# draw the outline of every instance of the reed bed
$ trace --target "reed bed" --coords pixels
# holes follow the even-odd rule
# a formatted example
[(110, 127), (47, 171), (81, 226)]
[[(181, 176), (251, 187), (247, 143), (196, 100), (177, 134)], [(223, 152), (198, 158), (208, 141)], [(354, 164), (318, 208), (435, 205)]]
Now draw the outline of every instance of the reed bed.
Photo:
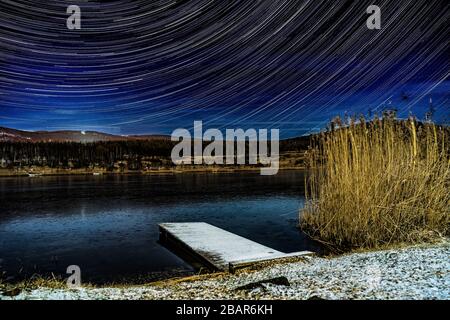
[(450, 184), (449, 127), (439, 126), (432, 123), (421, 123), (412, 118), (405, 120), (397, 120), (389, 116), (384, 116), (367, 122), (364, 118), (348, 120), (344, 125), (340, 119), (333, 121), (328, 130), (317, 137), (307, 153), (308, 165), (310, 170), (306, 180), (306, 203), (300, 214), (300, 226), (303, 231), (336, 251), (345, 251), (361, 248), (377, 248), (403, 243), (412, 243), (428, 241), (449, 235), (450, 213)]

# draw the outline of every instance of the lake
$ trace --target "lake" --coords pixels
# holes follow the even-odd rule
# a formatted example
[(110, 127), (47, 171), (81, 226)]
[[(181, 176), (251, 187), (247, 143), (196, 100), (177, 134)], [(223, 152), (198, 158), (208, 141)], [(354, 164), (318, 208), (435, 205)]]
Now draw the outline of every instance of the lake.
[(114, 282), (138, 282), (194, 273), (194, 268), (158, 243), (158, 224), (164, 222), (187, 222), (204, 221), (283, 252), (306, 250), (317, 251), (318, 247), (297, 229), (298, 212), (304, 202), (304, 173), (300, 171), (285, 171), (273, 176), (262, 176), (257, 173), (205, 174), (145, 175), (61, 176), (0, 178), (0, 272), (7, 281), (16, 281), (34, 274), (64, 276), (68, 265), (80, 265), (83, 282), (103, 283)]

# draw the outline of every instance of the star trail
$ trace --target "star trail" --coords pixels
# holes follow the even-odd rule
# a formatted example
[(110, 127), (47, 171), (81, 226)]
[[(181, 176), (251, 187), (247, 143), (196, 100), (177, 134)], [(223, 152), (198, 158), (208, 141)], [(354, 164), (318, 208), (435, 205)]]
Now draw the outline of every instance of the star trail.
[[(449, 2), (445, 0), (366, 1), (356, 0), (321, 1), (314, 0), (214, 1), (210, 0), (172, 1), (125, 0), (117, 1), (49, 1), (0, 0), (0, 126), (29, 130), (93, 130), (124, 134), (169, 134), (178, 127), (191, 128), (194, 120), (202, 120), (205, 127), (226, 128), (280, 128), (282, 137), (291, 137), (321, 130), (334, 115), (375, 113), (387, 108), (396, 108), (400, 116), (405, 117), (410, 113), (422, 118), (432, 101), (436, 122), (448, 122), (450, 112), (449, 91)], [(378, 5), (382, 11), (382, 30), (368, 30), (366, 8), (372, 4)], [(81, 30), (69, 30), (66, 26), (68, 5), (78, 5), (81, 9)]]

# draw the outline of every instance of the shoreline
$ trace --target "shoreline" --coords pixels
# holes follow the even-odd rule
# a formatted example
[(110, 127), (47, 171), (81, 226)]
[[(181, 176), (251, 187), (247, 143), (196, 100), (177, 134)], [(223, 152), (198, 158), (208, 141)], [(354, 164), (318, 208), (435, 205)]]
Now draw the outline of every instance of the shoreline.
[[(254, 172), (259, 172), (261, 168), (246, 167), (240, 168), (221, 168), (213, 167), (209, 168), (205, 167), (197, 168), (191, 168), (187, 169), (183, 168), (165, 169), (158, 170), (134, 171), (130, 170), (121, 172), (89, 169), (90, 170), (75, 170), (57, 169), (34, 171), (29, 170), (13, 171), (4, 169), (0, 169), (0, 178), (9, 177), (33, 177), (31, 178), (50, 176), (105, 176), (110, 175), (114, 176), (131, 175), (164, 175), (173, 174), (196, 173), (221, 174), (227, 173)], [(280, 167), (278, 171), (301, 171), (306, 170), (306, 167)]]
[(307, 257), (294, 261), (257, 266), (233, 274), (219, 273), (171, 279), (140, 285), (119, 285), (104, 287), (85, 286), (77, 289), (53, 288), (43, 285), (37, 288), (22, 291), (10, 296), (0, 294), (0, 300), (44, 299), (51, 300), (80, 299), (85, 300), (108, 299), (130, 300), (153, 299), (171, 300), (188, 299), (249, 299), (254, 300), (265, 299), (269, 300), (276, 299), (302, 300), (317, 299), (356, 299), (361, 300), (370, 299), (450, 299), (450, 263), (448, 259), (450, 252), (450, 240), (446, 239), (439, 243), (414, 245), (377, 251), (355, 252), (333, 257)]

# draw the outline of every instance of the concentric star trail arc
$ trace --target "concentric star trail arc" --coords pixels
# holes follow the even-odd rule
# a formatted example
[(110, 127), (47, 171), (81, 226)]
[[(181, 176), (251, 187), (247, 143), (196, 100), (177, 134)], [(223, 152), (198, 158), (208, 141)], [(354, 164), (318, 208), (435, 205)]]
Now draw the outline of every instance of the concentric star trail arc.
[[(194, 120), (202, 120), (205, 127), (280, 128), (282, 137), (292, 137), (320, 130), (334, 115), (357, 114), (381, 111), (385, 108), (396, 108), (401, 117), (413, 113), (420, 117), (426, 112), (432, 97), (436, 122), (446, 122), (450, 113), (449, 90), (449, 5), (447, 0), (364, 1), (348, 0), (326, 1), (298, 0), (248, 1), (175, 0), (167, 1), (125, 0), (104, 2), (98, 1), (54, 1), (0, 0), (0, 125), (26, 130), (87, 129), (125, 134), (169, 134), (178, 127), (190, 128)], [(382, 30), (369, 30), (366, 25), (367, 6), (377, 4), (382, 9)], [(68, 5), (78, 5), (82, 11), (81, 30), (69, 30), (66, 26)]]

